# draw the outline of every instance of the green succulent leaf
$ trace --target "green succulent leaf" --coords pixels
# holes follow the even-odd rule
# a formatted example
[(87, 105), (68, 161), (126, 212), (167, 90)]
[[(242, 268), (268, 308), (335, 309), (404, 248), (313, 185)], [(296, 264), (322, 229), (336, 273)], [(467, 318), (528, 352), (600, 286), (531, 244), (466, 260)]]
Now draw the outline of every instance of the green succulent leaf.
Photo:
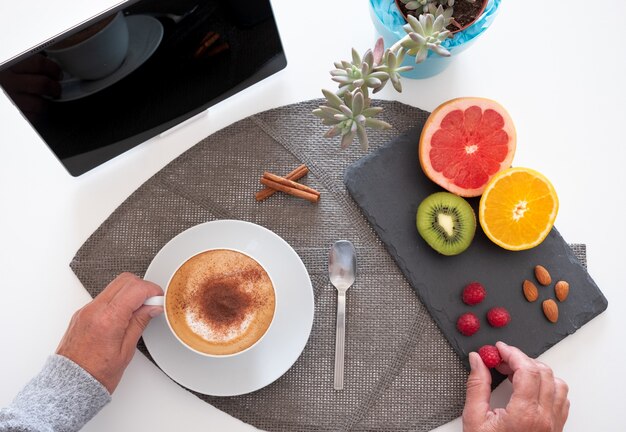
[(368, 135), (367, 137), (367, 132), (364, 126), (358, 123), (356, 132), (358, 137), (361, 148), (364, 151), (368, 150), (369, 144)]
[(356, 49), (352, 48), (352, 64), (355, 65), (359, 65), (362, 63), (361, 58)]
[(341, 111), (335, 108), (327, 106), (320, 106), (318, 109), (314, 110), (314, 113), (317, 112), (319, 117), (328, 119), (332, 119), (337, 114), (341, 114)]
[(364, 54), (362, 63), (365, 64), (367, 64), (370, 69), (373, 65), (374, 63), (374, 55), (372, 51), (368, 49), (365, 54)]
[(350, 77), (344, 76), (335, 76), (331, 79), (334, 81), (342, 85), (345, 84), (347, 84), (353, 82), (353, 81)]
[(381, 63), (384, 52), (384, 41), (382, 37), (380, 37), (377, 41), (376, 43), (373, 51), (374, 63), (375, 66)]
[(329, 105), (334, 108), (339, 109), (343, 102), (341, 98), (331, 91), (322, 88), (322, 92), (324, 96), (327, 100)]
[(365, 122), (365, 125), (372, 128), (376, 129), (381, 130), (391, 129), (392, 126), (388, 123), (384, 121), (377, 119), (371, 118), (367, 118)]
[(428, 44), (427, 47), (436, 53), (441, 56), (449, 57), (451, 54), (449, 50), (442, 46), (434, 44)]
[(331, 138), (340, 134), (341, 134), (341, 128), (339, 125), (335, 125), (324, 134), (324, 137), (327, 138)]
[(423, 36), (417, 33), (413, 32), (412, 32), (410, 33), (409, 34), (409, 38), (410, 37), (412, 41), (421, 46), (421, 45), (425, 45), (427, 43), (427, 39)]
[(336, 69), (330, 71), (331, 76), (347, 76), (348, 74), (349, 73), (345, 70), (341, 69)]
[(419, 7), (420, 7), (419, 3), (416, 1), (408, 1), (407, 3), (406, 1), (405, 7), (409, 10), (415, 10)]
[(355, 133), (351, 131), (347, 131), (342, 137), (341, 142), (341, 147), (342, 149), (346, 149), (353, 141)]
[(356, 92), (353, 98), (352, 108), (351, 111), (353, 118), (355, 118), (360, 115), (363, 111), (364, 107), (364, 97), (362, 93), (360, 92)]
[(400, 93), (402, 92), (402, 85), (400, 80), (396, 77), (395, 77), (391, 79), (392, 87), (393, 85), (394, 89)]
[[(433, 33), (438, 32), (440, 33), (445, 27), (445, 20), (443, 16), (444, 15), (439, 15), (434, 19), (433, 28)], [(428, 15), (428, 16), (433, 17), (433, 15), (429, 14)]]
[[(406, 53), (406, 49), (400, 48), (397, 53), (396, 56), (396, 63), (397, 65), (401, 65), (404, 61)], [(411, 70), (414, 68), (411, 66), (401, 66), (395, 68), (396, 73), (397, 72), (402, 72)]]
[(386, 62), (388, 70), (391, 69), (391, 70), (395, 69), (395, 68), (398, 63), (396, 53), (395, 55), (393, 51), (388, 50), (386, 54)]
[[(349, 107), (345, 105), (341, 105), (340, 108), (341, 111), (344, 116), (346, 116), (346, 118), (352, 118), (353, 114), (353, 110), (349, 108)], [(352, 104), (353, 103), (349, 104), (352, 105)], [(337, 118), (337, 116), (334, 117)]]
[(382, 86), (382, 82), (380, 79), (371, 77), (365, 81), (365, 84), (369, 87), (376, 89), (377, 89)]
[(389, 73), (383, 70), (376, 69), (376, 71), (371, 73), (368, 78), (368, 79), (372, 79), (372, 78), (380, 80), (381, 82), (387, 80), (389, 77)]
[(343, 95), (343, 101), (345, 106), (352, 106), (353, 94), (350, 92), (348, 92)]
[(383, 112), (383, 107), (366, 107), (361, 114), (363, 117), (365, 121), (369, 117), (374, 117), (374, 116)]
[(426, 59), (428, 54), (428, 49), (427, 45), (421, 45), (415, 55), (415, 64), (420, 63)]
[(425, 33), (429, 35), (433, 33), (435, 29), (434, 28), (434, 22), (435, 20), (433, 15), (431, 14), (422, 14), (424, 15), (420, 15), (419, 21), (424, 29)]

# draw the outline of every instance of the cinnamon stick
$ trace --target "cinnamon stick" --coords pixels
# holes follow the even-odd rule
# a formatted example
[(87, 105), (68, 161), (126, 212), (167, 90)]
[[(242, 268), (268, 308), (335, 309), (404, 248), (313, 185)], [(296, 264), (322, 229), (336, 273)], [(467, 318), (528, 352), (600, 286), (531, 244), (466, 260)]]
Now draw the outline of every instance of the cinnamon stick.
[(197, 58), (201, 56), (205, 51), (219, 39), (220, 35), (210, 30), (204, 37), (194, 54), (194, 57)]
[[(290, 172), (284, 177), (290, 180), (295, 181), (305, 176), (309, 171), (306, 165), (302, 164)], [(267, 187), (257, 192), (255, 197), (257, 201), (261, 201), (266, 199), (276, 193), (276, 189), (268, 188)]]
[(206, 51), (206, 56), (209, 57), (215, 56), (220, 53), (229, 49), (230, 48), (228, 43), (224, 42), (219, 45), (212, 48), (207, 52)]
[(207, 47), (213, 44), (220, 36), (219, 34), (213, 31), (209, 31), (204, 37), (201, 42), (201, 45), (203, 45)]
[(285, 186), (297, 189), (316, 195), (321, 195), (318, 191), (310, 187), (305, 185), (288, 179), (283, 177), (278, 176), (269, 172), (265, 172), (262, 177), (275, 182), (281, 184)]
[(283, 192), (296, 197), (306, 199), (306, 200), (314, 203), (319, 201), (321, 195), (318, 195), (295, 188), (283, 185), (283, 184), (275, 182), (264, 177), (262, 177), (260, 181), (262, 184), (273, 189)]

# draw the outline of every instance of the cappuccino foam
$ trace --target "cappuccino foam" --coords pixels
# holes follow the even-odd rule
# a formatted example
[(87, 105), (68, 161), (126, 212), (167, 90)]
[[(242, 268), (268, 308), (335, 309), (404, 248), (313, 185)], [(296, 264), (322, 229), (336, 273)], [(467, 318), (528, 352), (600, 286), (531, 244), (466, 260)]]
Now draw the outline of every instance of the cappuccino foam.
[(269, 327), (273, 318), (275, 306), (275, 295), (271, 280), (261, 265), (249, 256), (232, 250), (218, 249), (201, 253), (189, 259), (176, 272), (167, 288), (166, 303), (166, 313), (171, 326), (178, 337), (195, 350), (212, 355), (224, 355), (237, 353), (251, 346), (262, 337)]

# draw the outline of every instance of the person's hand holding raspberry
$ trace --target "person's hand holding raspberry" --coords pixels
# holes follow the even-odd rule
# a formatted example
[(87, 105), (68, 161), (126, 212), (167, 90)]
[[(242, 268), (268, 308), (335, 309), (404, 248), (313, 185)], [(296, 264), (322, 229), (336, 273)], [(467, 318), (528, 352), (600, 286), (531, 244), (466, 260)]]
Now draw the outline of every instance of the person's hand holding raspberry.
[(502, 358), (502, 363), (497, 367), (498, 371), (508, 376), (512, 383), (512, 395), (506, 408), (490, 410), (491, 375), (489, 370), (477, 353), (470, 353), (471, 370), (467, 384), (466, 402), (463, 413), (463, 432), (561, 432), (568, 416), (570, 403), (567, 397), (568, 387), (564, 381), (555, 377), (552, 370), (546, 365), (527, 356), (517, 348), (498, 342), (496, 346)]

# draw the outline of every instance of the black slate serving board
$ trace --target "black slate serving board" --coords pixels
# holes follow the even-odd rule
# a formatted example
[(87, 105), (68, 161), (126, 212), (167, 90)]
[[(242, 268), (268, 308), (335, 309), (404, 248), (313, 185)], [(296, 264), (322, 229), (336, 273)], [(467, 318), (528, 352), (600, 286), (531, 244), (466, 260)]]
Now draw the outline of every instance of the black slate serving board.
[[(376, 231), (445, 336), (469, 369), (468, 354), (485, 344), (493, 344), (499, 340), (518, 347), (532, 357), (536, 357), (602, 312), (607, 308), (607, 300), (555, 228), (542, 244), (530, 250), (517, 252), (507, 251), (492, 243), (484, 234), (478, 224), (473, 244), (460, 255), (449, 257), (440, 255), (428, 246), (417, 232), (415, 221), (417, 206), (427, 196), (442, 189), (426, 177), (420, 167), (418, 157), (418, 145), (422, 124), (402, 135), (351, 165), (345, 172), (344, 181), (348, 190)], [(555, 298), (554, 285), (559, 279), (570, 282), (570, 293), (565, 302), (559, 304), (559, 321), (555, 324), (550, 323), (543, 315), (541, 304), (544, 299)], [(466, 306), (460, 299), (465, 284), (478, 280), (486, 287), (487, 297), (480, 305)], [(470, 337), (461, 335), (456, 328), (457, 317), (466, 312), (474, 312), (481, 320), (481, 329)], [(486, 312), (493, 306), (505, 306), (513, 318), (508, 326), (498, 329), (490, 327), (486, 319)], [(532, 281), (539, 287), (539, 299), (533, 303), (526, 302), (521, 285), (526, 278)], [(551, 286), (543, 287), (534, 279), (534, 268), (538, 263), (549, 270), (553, 280)], [(478, 197), (468, 200), (478, 214)]]

